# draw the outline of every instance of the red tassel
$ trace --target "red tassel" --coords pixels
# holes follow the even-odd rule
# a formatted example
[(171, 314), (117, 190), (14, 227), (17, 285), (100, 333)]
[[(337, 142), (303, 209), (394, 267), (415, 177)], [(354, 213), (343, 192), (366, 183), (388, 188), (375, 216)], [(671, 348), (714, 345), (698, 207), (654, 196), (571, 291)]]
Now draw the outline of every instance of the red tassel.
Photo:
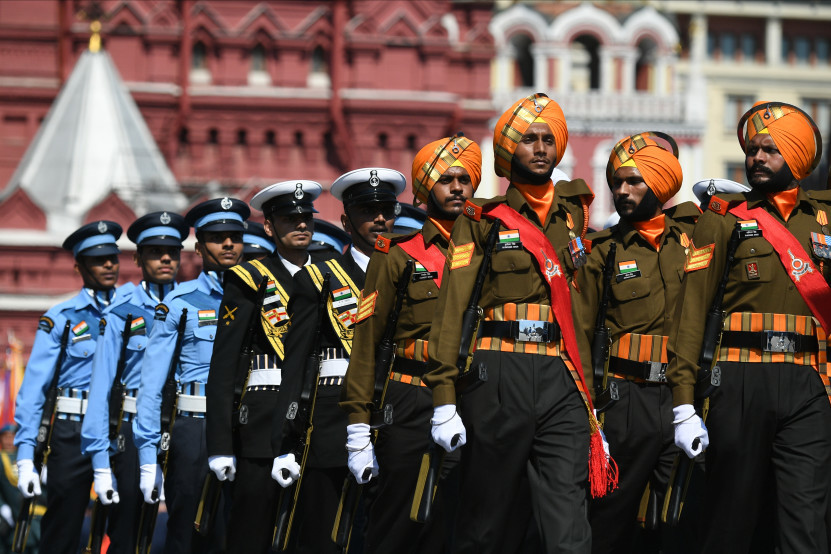
[(603, 447), (602, 438), (599, 429), (594, 428), (590, 438), (589, 469), (589, 480), (591, 495), (594, 498), (599, 498), (604, 496), (617, 488), (619, 479), (617, 463), (610, 456), (607, 460)]

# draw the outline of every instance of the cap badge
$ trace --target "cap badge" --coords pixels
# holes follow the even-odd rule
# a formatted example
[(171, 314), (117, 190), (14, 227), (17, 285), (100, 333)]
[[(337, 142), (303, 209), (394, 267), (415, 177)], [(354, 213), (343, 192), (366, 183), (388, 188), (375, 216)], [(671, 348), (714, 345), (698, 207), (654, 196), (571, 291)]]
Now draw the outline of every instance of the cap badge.
[(716, 187), (714, 181), (714, 179), (711, 179), (707, 187), (707, 193), (709, 196), (713, 196), (716, 192)]
[(243, 227), (246, 231), (247, 230), (249, 226), (247, 221), (243, 221)]
[(102, 234), (107, 232), (108, 228), (107, 224), (103, 221), (99, 221), (97, 228), (100, 234), (101, 233)]
[(171, 222), (171, 218), (167, 212), (163, 212), (160, 216), (160, 221), (163, 225), (167, 225)]
[(225, 210), (230, 210), (233, 205), (233, 204), (230, 198), (226, 197), (225, 197), (220, 201), (220, 206)]
[(375, 170), (371, 170), (371, 175), (369, 180), (369, 184), (373, 187), (377, 187), (380, 183), (380, 180), (377, 175), (377, 171)]
[(299, 200), (303, 198), (304, 196), (304, 192), (302, 189), (302, 183), (297, 183), (296, 185), (296, 189), (294, 193), (295, 198)]
[(394, 213), (396, 217), (399, 216), (402, 210), (401, 205), (399, 202), (396, 202), (394, 209)]

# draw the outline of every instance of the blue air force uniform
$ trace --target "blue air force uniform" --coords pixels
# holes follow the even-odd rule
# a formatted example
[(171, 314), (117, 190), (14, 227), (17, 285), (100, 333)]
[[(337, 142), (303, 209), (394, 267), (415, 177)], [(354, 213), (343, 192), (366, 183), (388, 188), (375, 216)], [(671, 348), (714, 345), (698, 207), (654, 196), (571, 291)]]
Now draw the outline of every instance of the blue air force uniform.
[[(206, 552), (222, 549), (224, 526), (220, 518), (214, 523), (212, 535), (204, 539), (193, 532), (193, 525), (204, 480), (208, 471), (205, 424), (206, 399), (205, 394), (223, 290), (223, 272), (203, 271), (197, 279), (180, 284), (155, 309), (154, 322), (148, 338), (137, 399), (137, 415), (133, 425), (134, 439), (139, 451), (139, 466), (156, 465), (161, 438), (160, 419), (162, 391), (171, 363), (176, 364), (175, 376), (179, 390), (176, 419), (172, 427), (164, 489), (168, 514), (167, 535), (165, 549), (166, 553)], [(187, 214), (186, 221), (192, 223), (198, 234), (204, 231), (243, 231), (243, 222), (251, 212), (245, 203), (236, 199), (224, 198), (201, 203)], [(179, 360), (173, 360), (179, 321), (186, 308), (186, 323)]]
[[(20, 477), (30, 473), (43, 406), (61, 350), (60, 344), (65, 325), (70, 327), (65, 359), (59, 368), (57, 413), (49, 443), (49, 476), (47, 488), (47, 511), (42, 521), (41, 551), (53, 553), (76, 552), (81, 539), (81, 530), (93, 476), (91, 461), (80, 453), (81, 422), (85, 413), (93, 359), (100, 334), (100, 321), (110, 303), (118, 295), (114, 289), (100, 290), (84, 288), (76, 296), (51, 308), (40, 319), (33, 347), (16, 401), (15, 420), (19, 427), (15, 440)], [(118, 224), (110, 221), (98, 221), (82, 227), (64, 241), (63, 248), (73, 251), (74, 256), (104, 256), (117, 254), (116, 241), (123, 231)], [(27, 481), (21, 478), (19, 486), (28, 488)], [(118, 292), (129, 291), (132, 287), (122, 287)]]
[[(134, 443), (131, 424), (136, 412), (136, 398), (147, 339), (154, 322), (155, 308), (175, 286), (175, 282), (161, 283), (143, 281), (126, 294), (121, 294), (112, 304), (104, 317), (105, 323), (93, 360), (93, 369), (89, 390), (87, 413), (81, 428), (81, 452), (91, 457), (95, 472), (111, 469), (120, 500), (110, 508), (107, 534), (111, 540), (109, 553), (132, 552), (136, 544), (137, 525), (142, 499), (138, 484), (138, 454)], [(127, 235), (139, 248), (153, 246), (172, 246), (180, 249), (190, 229), (181, 215), (167, 212), (153, 212), (140, 218), (129, 227)], [(132, 317), (125, 350), (124, 369), (120, 379), (125, 388), (125, 397), (123, 401), (123, 422), (116, 439), (109, 440), (109, 401), (124, 341), (125, 324), (128, 316)]]

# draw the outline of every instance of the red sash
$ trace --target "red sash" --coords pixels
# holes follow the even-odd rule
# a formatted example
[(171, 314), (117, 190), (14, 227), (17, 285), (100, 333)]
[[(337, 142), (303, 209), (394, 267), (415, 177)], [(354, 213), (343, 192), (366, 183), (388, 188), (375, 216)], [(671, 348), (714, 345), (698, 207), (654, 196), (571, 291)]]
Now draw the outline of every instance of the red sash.
[(548, 239), (541, 230), (507, 204), (499, 204), (482, 212), (488, 219), (499, 218), (506, 227), (519, 230), (523, 243), (523, 248), (534, 257), (549, 289), (552, 309), (560, 328), (566, 352), (571, 363), (576, 367), (582, 390), (587, 392), (580, 395), (585, 398), (590, 424), (589, 483), (592, 496), (598, 498), (615, 489), (618, 481), (617, 465), (611, 457), (607, 460), (604, 453), (599, 426), (593, 413), (593, 404), (586, 385), (578, 349), (572, 314), (569, 288), (556, 252)]
[(417, 233), (412, 237), (404, 241), (395, 243), (400, 247), (412, 258), (419, 263), (429, 272), (435, 272), (438, 277), (433, 279), (437, 286), (440, 288), (446, 257), (434, 243), (425, 249), (424, 240), (422, 233)]
[(831, 289), (798, 240), (780, 223), (768, 212), (760, 207), (748, 210), (746, 201), (728, 210), (742, 220), (751, 219), (756, 219), (764, 233), (764, 237), (773, 247), (801, 296), (827, 333), (831, 330)]

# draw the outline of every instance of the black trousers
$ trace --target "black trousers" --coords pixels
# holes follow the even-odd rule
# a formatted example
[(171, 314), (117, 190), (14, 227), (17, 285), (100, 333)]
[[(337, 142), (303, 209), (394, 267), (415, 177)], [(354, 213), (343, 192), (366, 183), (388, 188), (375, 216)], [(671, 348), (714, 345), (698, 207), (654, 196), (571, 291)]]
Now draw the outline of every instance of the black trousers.
[(290, 543), (293, 547), (292, 552), (298, 554), (340, 554), (340, 550), (331, 539), (332, 530), (343, 484), (348, 472), (347, 467), (315, 468), (307, 465), (302, 478), (302, 485), (290, 538)]
[(648, 483), (652, 492), (657, 493), (658, 507), (662, 506), (675, 455), (678, 450), (674, 443), (674, 434), (671, 390), (667, 385), (641, 384), (615, 378), (621, 398), (605, 412), (604, 431), (610, 446), (610, 451), (619, 468), (619, 484), (617, 489), (603, 498), (592, 500), (590, 508), (590, 521), (592, 528), (592, 552), (596, 554), (638, 552), (657, 552), (661, 542), (655, 537), (637, 537), (641, 542), (636, 549), (634, 544), (637, 527), (636, 520), (644, 490)]
[(226, 511), (221, 498), (212, 530), (206, 538), (195, 533), (193, 526), (205, 478), (208, 472), (205, 426), (205, 419), (182, 416), (178, 415), (172, 427), (168, 465), (164, 486), (168, 515), (167, 532), (164, 553), (169, 554), (200, 553), (223, 552), (225, 545), (226, 521), (224, 517)]
[(428, 388), (390, 381), (386, 393), (386, 402), (393, 406), (393, 424), (380, 429), (375, 448), (379, 469), (377, 489), (369, 514), (365, 549), (369, 553), (439, 553), (448, 550), (454, 515), (453, 505), (457, 492), (454, 472), (458, 471), (459, 451), (444, 456), (443, 475), (433, 504), (431, 520), (423, 524), (412, 521), (409, 516), (422, 457), (432, 442), (430, 433), (433, 408), (431, 392)]
[(273, 458), (252, 458), (238, 457), (236, 476), (232, 486), (233, 494), (228, 531), (228, 553), (251, 554), (265, 554), (270, 552), (274, 529), (280, 487), (271, 477)]
[(121, 428), (121, 432), (124, 436), (124, 451), (118, 453), (111, 457), (111, 466), (119, 495), (120, 500), (118, 504), (112, 504), (109, 510), (107, 532), (111, 542), (107, 554), (134, 554), (138, 528), (138, 521), (143, 499), (139, 486), (138, 452), (133, 440), (132, 428), (130, 423), (124, 422)]
[[(455, 533), (457, 551), (477, 554), (515, 552), (519, 547), (515, 533), (509, 539), (505, 523), (515, 521), (512, 512), (517, 505), (517, 494), (525, 478), (529, 480), (531, 505), (544, 552), (590, 552), (591, 532), (586, 513), (588, 488), (587, 484), (590, 429), (586, 407), (566, 367), (561, 358), (526, 354), (479, 351), (474, 355), (474, 363), (484, 362), (488, 371), (488, 381), (462, 398), (461, 416), (467, 430), (467, 444), (462, 449), (460, 502)], [(519, 541), (526, 533), (522, 527)]]
[(50, 453), (47, 460), (48, 471), (46, 488), (47, 496), (47, 510), (40, 525), (42, 530), (40, 552), (59, 554), (76, 554), (81, 543), (86, 544), (87, 537), (81, 537), (81, 529), (90, 498), (90, 491), (93, 479), (93, 471), (90, 458), (80, 454), (80, 434), (81, 422), (55, 419), (50, 444)]
[(743, 553), (752, 551), (751, 540), (758, 531), (760, 522), (772, 521), (774, 550), (785, 553), (827, 553), (825, 519), (831, 462), (831, 407), (819, 375), (812, 367), (786, 364), (722, 362), (722, 383), (711, 399), (707, 425), (711, 442), (706, 453), (707, 474), (704, 511), (705, 552)]

